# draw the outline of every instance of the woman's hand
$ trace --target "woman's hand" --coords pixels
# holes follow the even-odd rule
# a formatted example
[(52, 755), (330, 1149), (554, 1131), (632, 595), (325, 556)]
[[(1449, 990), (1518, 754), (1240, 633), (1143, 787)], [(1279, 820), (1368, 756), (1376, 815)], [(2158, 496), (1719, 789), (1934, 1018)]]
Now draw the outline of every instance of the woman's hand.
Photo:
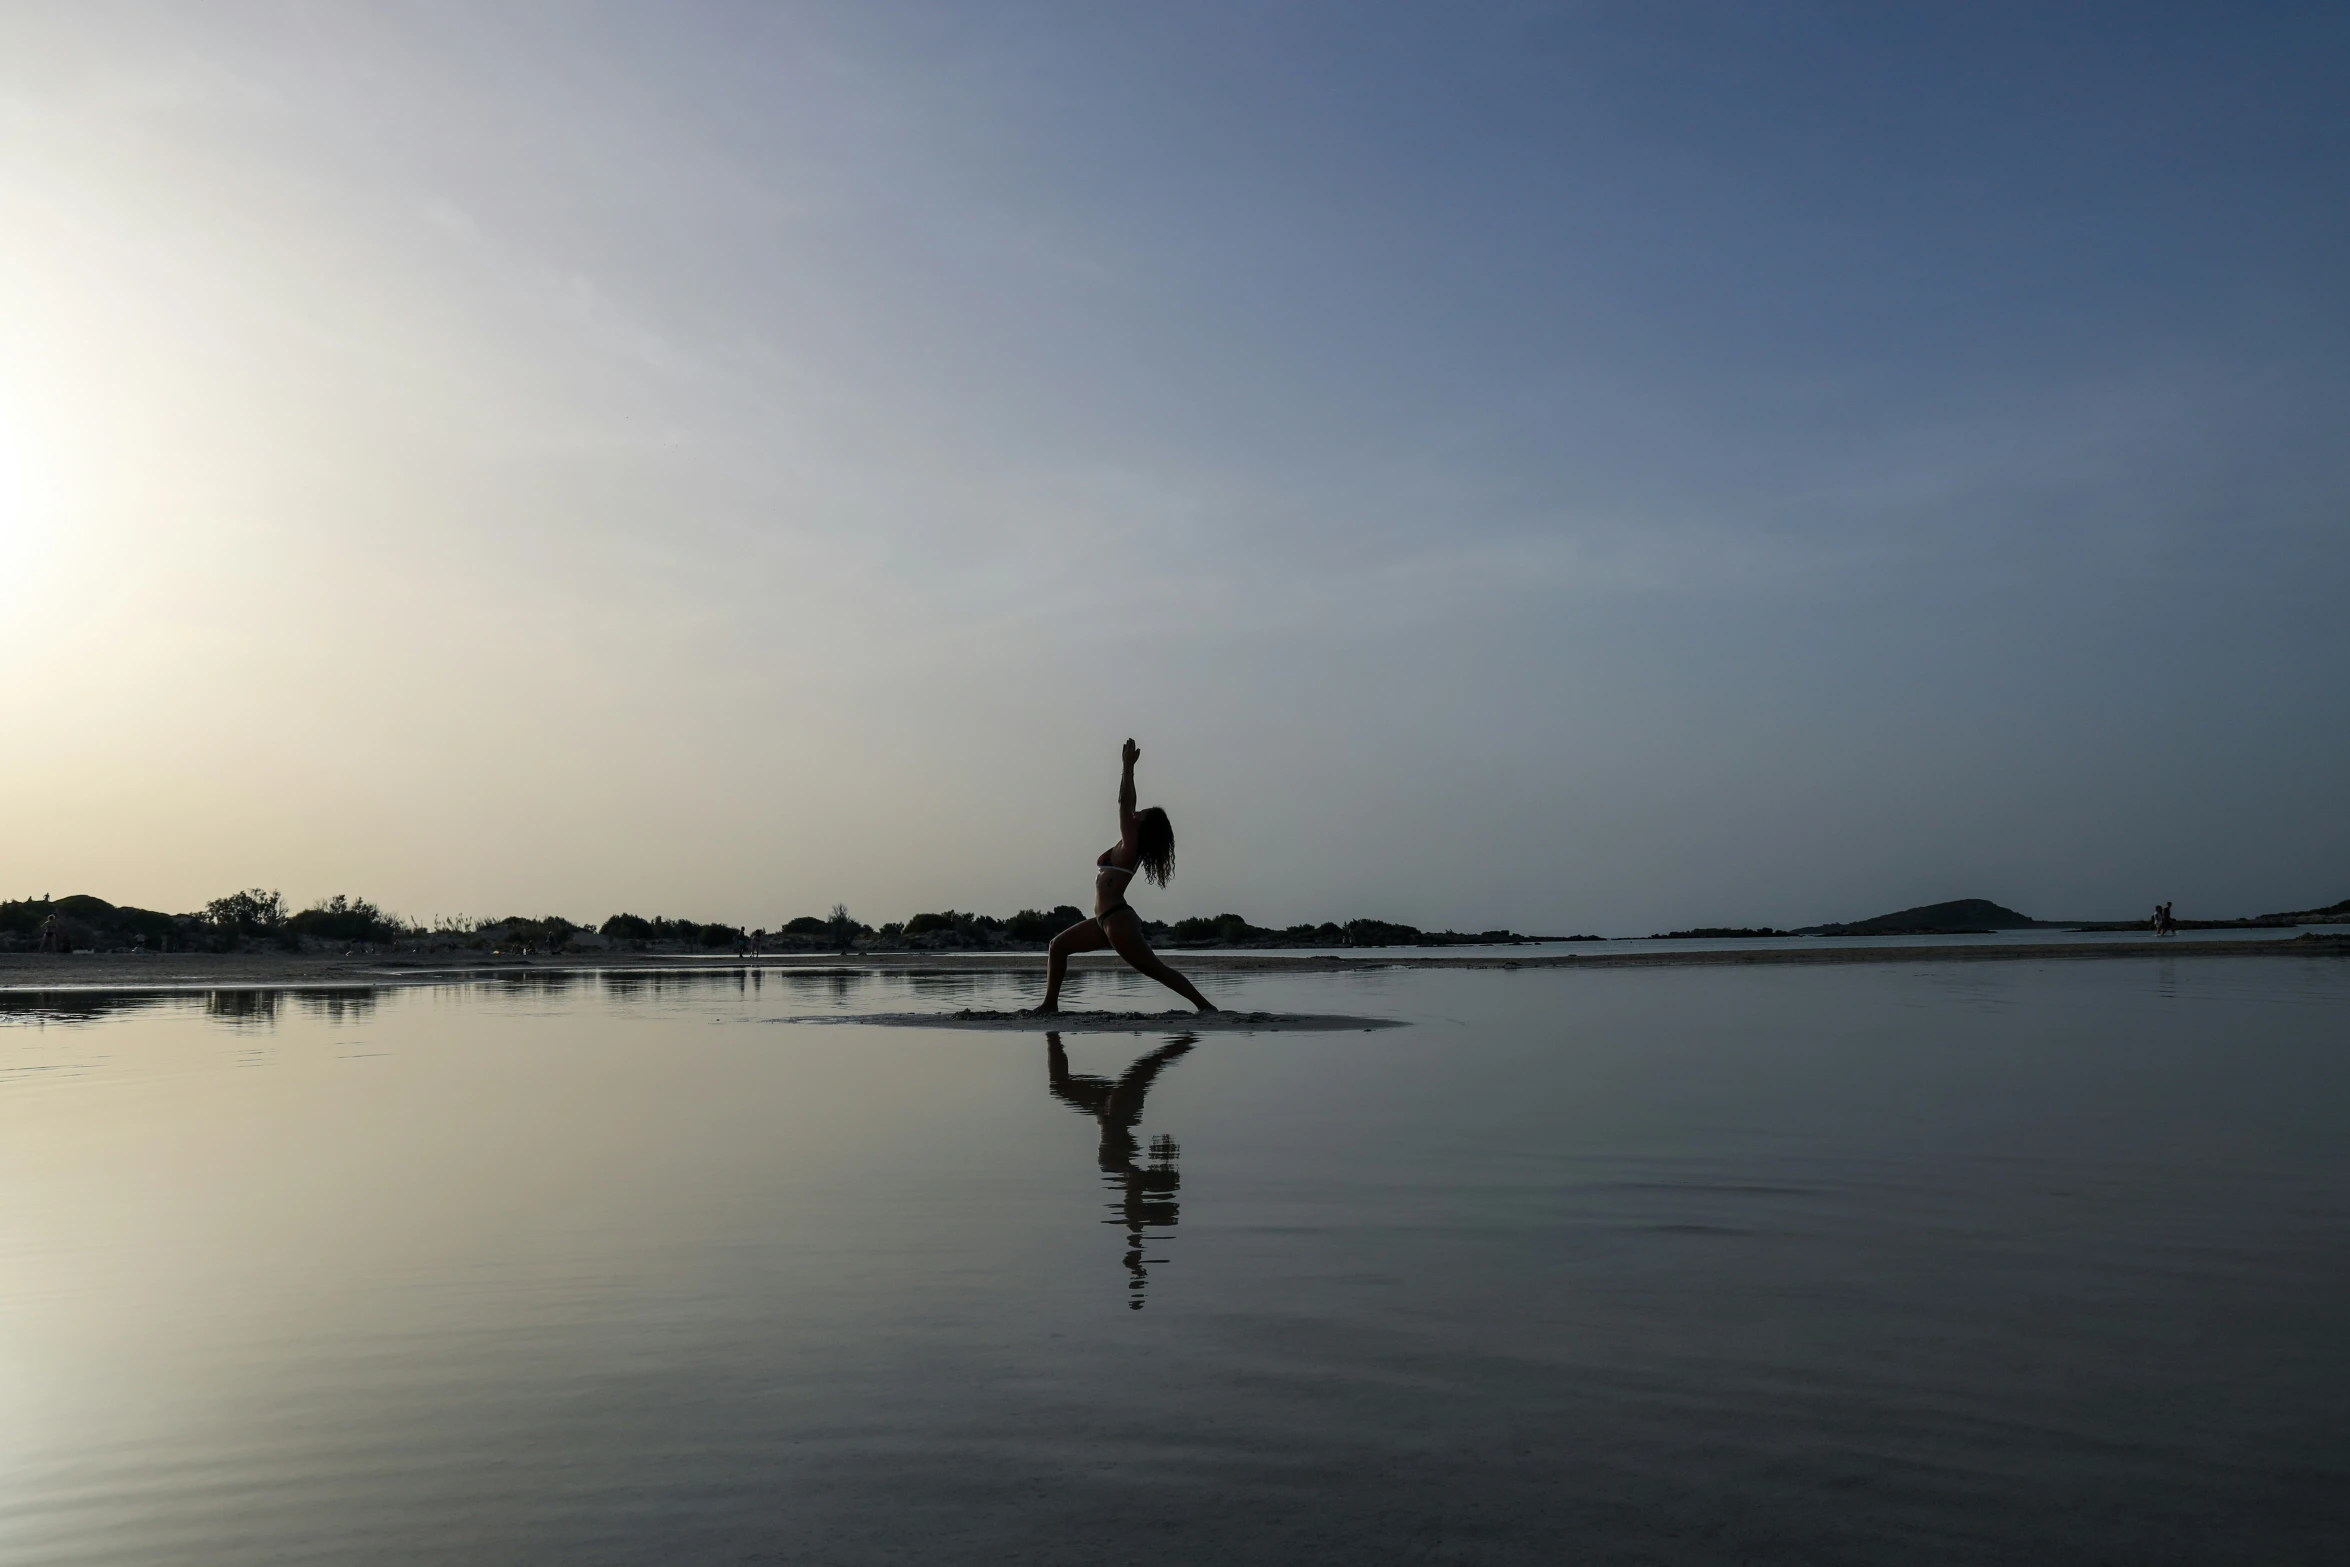
[(1122, 761), (1126, 767), (1131, 768), (1137, 763), (1140, 754), (1138, 744), (1130, 737), (1124, 743), (1122, 751)]

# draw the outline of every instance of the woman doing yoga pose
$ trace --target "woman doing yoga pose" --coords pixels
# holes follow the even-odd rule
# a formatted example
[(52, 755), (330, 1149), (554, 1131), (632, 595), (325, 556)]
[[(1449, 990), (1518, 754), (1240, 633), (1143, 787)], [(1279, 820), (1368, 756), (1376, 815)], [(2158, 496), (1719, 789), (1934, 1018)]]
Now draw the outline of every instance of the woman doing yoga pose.
[(1049, 945), (1047, 989), (1038, 1013), (1056, 1013), (1070, 954), (1112, 947), (1131, 967), (1176, 991), (1203, 1013), (1218, 1011), (1186, 978), (1159, 959), (1147, 945), (1139, 918), (1126, 901), (1125, 893), (1138, 871), (1163, 887), (1172, 874), (1174, 841), (1166, 811), (1156, 806), (1137, 811), (1134, 769), (1139, 756), (1139, 746), (1129, 737), (1122, 751), (1123, 771), (1118, 798), (1121, 839), (1096, 861), (1096, 915), (1061, 932)]

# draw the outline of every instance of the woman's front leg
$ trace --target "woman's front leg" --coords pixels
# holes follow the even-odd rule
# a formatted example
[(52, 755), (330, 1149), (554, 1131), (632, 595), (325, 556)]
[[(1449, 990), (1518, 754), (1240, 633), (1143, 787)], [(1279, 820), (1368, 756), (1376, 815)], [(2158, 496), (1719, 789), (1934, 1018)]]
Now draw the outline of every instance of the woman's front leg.
[(1099, 949), (1110, 944), (1094, 921), (1086, 920), (1069, 927), (1054, 937), (1048, 948), (1047, 989), (1043, 1000), (1035, 1010), (1040, 1013), (1057, 1013), (1059, 995), (1064, 981), (1069, 957), (1072, 953)]

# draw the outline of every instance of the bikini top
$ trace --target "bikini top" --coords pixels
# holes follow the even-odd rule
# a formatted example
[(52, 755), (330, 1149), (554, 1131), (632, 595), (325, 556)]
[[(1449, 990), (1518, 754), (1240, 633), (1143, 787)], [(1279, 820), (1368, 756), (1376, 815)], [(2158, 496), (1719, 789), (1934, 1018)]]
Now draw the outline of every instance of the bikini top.
[(1135, 874), (1136, 868), (1119, 866), (1111, 863), (1105, 858), (1097, 861), (1096, 867), (1097, 873), (1104, 872), (1114, 872), (1129, 876)]

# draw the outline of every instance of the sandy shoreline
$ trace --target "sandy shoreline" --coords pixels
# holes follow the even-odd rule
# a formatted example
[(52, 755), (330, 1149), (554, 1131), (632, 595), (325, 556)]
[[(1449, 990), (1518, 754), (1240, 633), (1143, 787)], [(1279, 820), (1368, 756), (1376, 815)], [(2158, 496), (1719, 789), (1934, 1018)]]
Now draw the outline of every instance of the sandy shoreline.
[(1139, 1032), (1229, 1033), (1288, 1032), (1360, 1032), (1404, 1026), (1399, 1020), (1348, 1015), (1257, 1012), (1226, 1010), (1205, 1014), (1184, 1010), (1157, 1012), (1108, 1012), (1072, 1010), (1045, 1016), (1030, 1012), (963, 1009), (955, 1012), (905, 1012), (874, 1014), (819, 1014), (780, 1019), (787, 1023), (821, 1025), (872, 1025), (942, 1029), (1060, 1033)]
[[(75, 990), (330, 988), (420, 985), (601, 975), (661, 978), (767, 972), (990, 974), (1043, 969), (1043, 953), (956, 952), (931, 954), (777, 955), (749, 958), (645, 954), (593, 954), (538, 959), (264, 954), (0, 954), (0, 993)], [(1592, 969), (1877, 963), (2195, 959), (2262, 956), (2350, 957), (2350, 936), (2236, 940), (1894, 947), (1839, 946), (1658, 952), (1528, 950), (1527, 955), (1450, 956), (1401, 950), (1354, 957), (1182, 952), (1174, 956), (1181, 967), (1201, 972), (1332, 972), (1389, 968)], [(1114, 955), (1088, 954), (1075, 959), (1078, 968), (1121, 967)]]

